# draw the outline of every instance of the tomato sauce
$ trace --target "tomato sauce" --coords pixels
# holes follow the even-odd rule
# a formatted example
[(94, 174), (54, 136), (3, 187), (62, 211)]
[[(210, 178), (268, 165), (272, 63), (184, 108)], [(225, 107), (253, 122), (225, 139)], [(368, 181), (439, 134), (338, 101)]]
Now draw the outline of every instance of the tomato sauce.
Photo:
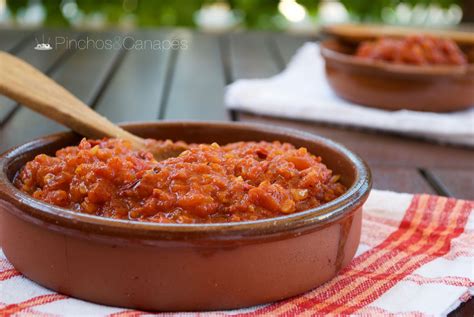
[(419, 65), (464, 65), (468, 63), (467, 58), (455, 42), (449, 39), (438, 38), (427, 35), (414, 35), (403, 39), (385, 38), (381, 38), (375, 41), (366, 41), (361, 43), (358, 48), (355, 55), (362, 58), (385, 61), (393, 63)]
[[(292, 144), (276, 142), (238, 142), (220, 146), (216, 144), (191, 144), (179, 156), (156, 162), (151, 153), (132, 150), (131, 145), (127, 141), (116, 139), (90, 140), (83, 139), (78, 146), (67, 147), (57, 151), (55, 156), (39, 155), (25, 165), (18, 174), (14, 182), (19, 189), (42, 201), (83, 213), (113, 218), (164, 223), (222, 223), (262, 219), (295, 213), (324, 204), (340, 196), (347, 189), (338, 181), (339, 176), (334, 174), (321, 162), (321, 158), (310, 153), (304, 148), (295, 148)], [(172, 141), (149, 141), (160, 146)]]

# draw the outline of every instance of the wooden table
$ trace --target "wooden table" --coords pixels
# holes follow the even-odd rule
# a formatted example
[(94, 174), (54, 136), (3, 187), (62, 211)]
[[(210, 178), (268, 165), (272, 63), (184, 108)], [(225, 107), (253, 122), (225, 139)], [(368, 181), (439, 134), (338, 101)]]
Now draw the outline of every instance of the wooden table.
[[(226, 85), (240, 78), (257, 78), (275, 75), (283, 69), (297, 48), (307, 41), (312, 39), (273, 33), (236, 33), (221, 35), (203, 34), (184, 29), (149, 29), (130, 33), (110, 32), (97, 33), (56, 30), (0, 30), (0, 49), (10, 52), (39, 68), (97, 111), (116, 122), (186, 119), (199, 120), (224, 120), (256, 122), (297, 128), (328, 137), (345, 145), (356, 152), (368, 162), (373, 172), (374, 188), (415, 193), (428, 193), (474, 200), (474, 150), (466, 148), (447, 146), (412, 138), (374, 131), (324, 124), (263, 117), (245, 113), (227, 111), (223, 105), (224, 90)], [(57, 124), (5, 98), (0, 96), (0, 153), (10, 147), (40, 136), (65, 129)], [(55, 46), (57, 36), (86, 40), (127, 39), (125, 48), (112, 50), (100, 49), (76, 49), (62, 45), (50, 51), (38, 51), (33, 49), (37, 42), (48, 41)], [(133, 44), (138, 44), (143, 39), (153, 40), (163, 46), (167, 44), (164, 40), (181, 39), (186, 47), (178, 49), (127, 49)], [(471, 300), (452, 314), (458, 316), (474, 316), (474, 300)]]

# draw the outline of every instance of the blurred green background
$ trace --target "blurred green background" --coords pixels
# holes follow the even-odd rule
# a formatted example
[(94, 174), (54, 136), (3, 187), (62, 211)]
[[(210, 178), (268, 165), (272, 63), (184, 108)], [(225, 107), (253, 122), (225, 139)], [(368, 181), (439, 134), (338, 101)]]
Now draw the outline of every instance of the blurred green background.
[[(275, 30), (293, 29), (298, 30), (310, 30), (316, 28), (321, 24), (352, 21), (381, 22), (389, 24), (450, 26), (460, 23), (463, 18), (463, 11), (469, 10), (474, 0), (345, 0), (336, 1), (312, 0), (231, 0), (222, 1), (202, 0), (176, 0), (172, 1), (142, 0), (112, 0), (106, 1), (82, 0), (0, 0), (0, 24), (35, 26), (39, 25), (52, 26), (64, 26), (92, 28), (118, 27), (125, 28), (165, 26), (176, 26), (193, 27), (216, 31), (240, 28)], [(469, 16), (464, 13), (464, 19)]]

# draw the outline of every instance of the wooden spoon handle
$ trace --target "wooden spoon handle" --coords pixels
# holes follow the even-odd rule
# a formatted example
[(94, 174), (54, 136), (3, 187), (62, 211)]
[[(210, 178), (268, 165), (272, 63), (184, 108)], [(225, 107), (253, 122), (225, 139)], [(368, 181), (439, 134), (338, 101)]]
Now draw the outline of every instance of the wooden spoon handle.
[(0, 93), (5, 95), (14, 100), (51, 119), (68, 127), (84, 136), (91, 138), (109, 137), (118, 138), (129, 140), (135, 149), (145, 149), (145, 140), (130, 133), (117, 126), (104, 117), (97, 113), (61, 86), (38, 70), (24, 61), (4, 52), (0, 52)]

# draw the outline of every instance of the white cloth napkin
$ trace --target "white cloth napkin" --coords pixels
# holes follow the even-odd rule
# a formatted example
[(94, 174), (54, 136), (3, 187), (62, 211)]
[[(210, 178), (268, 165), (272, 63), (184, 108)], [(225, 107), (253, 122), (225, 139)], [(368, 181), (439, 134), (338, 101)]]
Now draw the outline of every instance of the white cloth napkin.
[(306, 43), (298, 51), (284, 71), (276, 76), (266, 79), (239, 80), (228, 86), (225, 97), (226, 105), (231, 108), (265, 115), (310, 120), (362, 127), (407, 134), (453, 144), (474, 145), (474, 109), (460, 112), (443, 114), (403, 110), (394, 112), (375, 109), (353, 104), (336, 96), (327, 83), (324, 71), (324, 62), (320, 54), (318, 44), (312, 43)]
[[(231, 311), (191, 313), (170, 313), (165, 316), (279, 316), (313, 315), (362, 316), (444, 316), (458, 307), (461, 302), (467, 301), (474, 293), (474, 202), (436, 196), (404, 194), (385, 191), (373, 190), (364, 206), (361, 239), (357, 254), (349, 266), (345, 268), (332, 280), (305, 294), (275, 303)], [(150, 313), (100, 305), (83, 301), (53, 292), (27, 279), (9, 263), (0, 249), (0, 316), (106, 316), (110, 317), (127, 316), (146, 316)]]

